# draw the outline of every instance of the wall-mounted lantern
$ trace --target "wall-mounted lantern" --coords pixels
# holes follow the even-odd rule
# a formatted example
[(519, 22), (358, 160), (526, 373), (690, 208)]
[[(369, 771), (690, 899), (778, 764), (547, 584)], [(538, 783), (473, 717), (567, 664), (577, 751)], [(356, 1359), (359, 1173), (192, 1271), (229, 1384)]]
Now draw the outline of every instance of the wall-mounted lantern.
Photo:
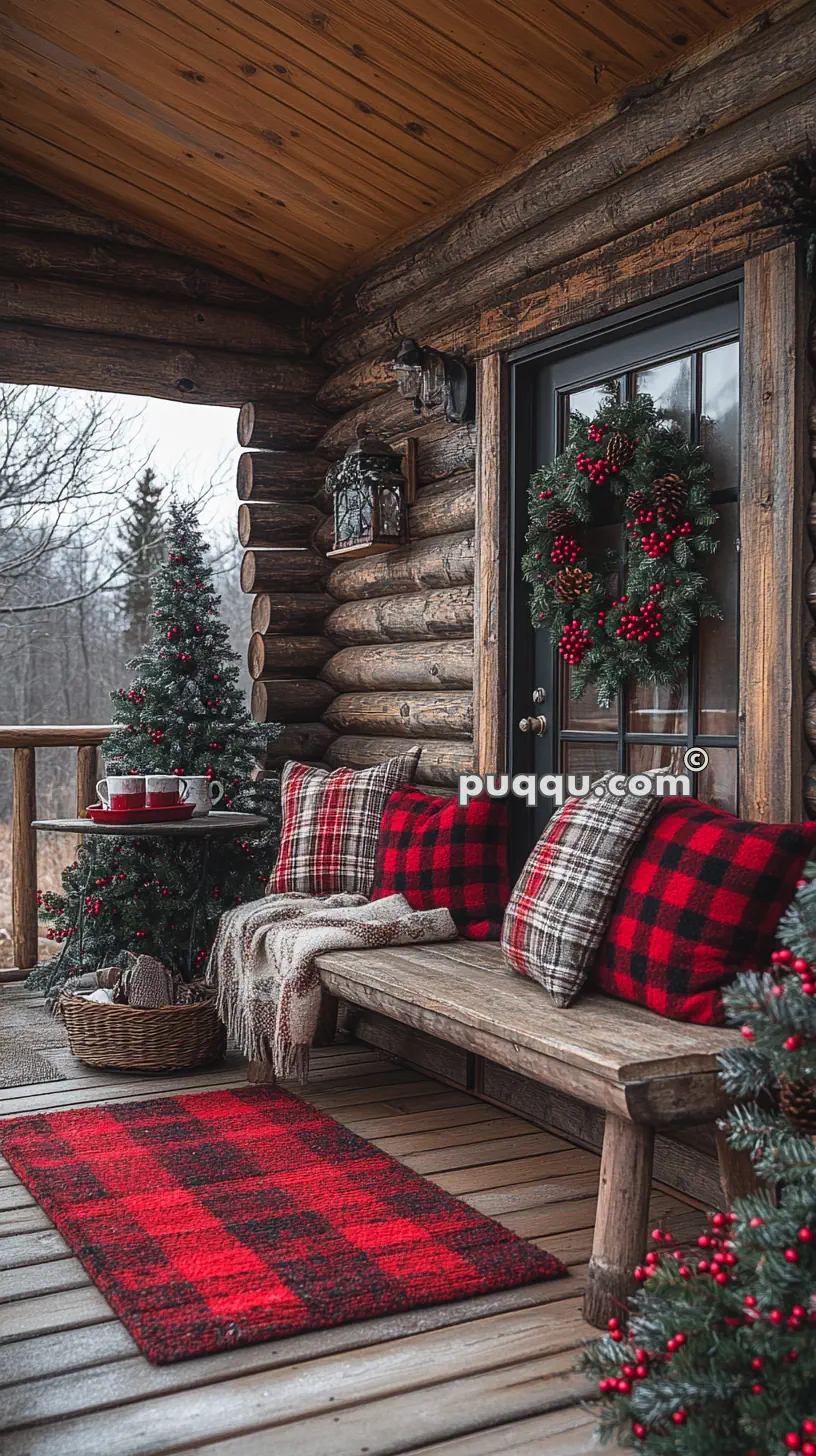
[(333, 492), (334, 548), (328, 555), (333, 558), (361, 556), (396, 549), (407, 541), (407, 506), (413, 502), (413, 481), (402, 474), (403, 456), (374, 436), (366, 433), (366, 427), (357, 426), (357, 438), (340, 461), (329, 469), (327, 481)]
[(412, 403), (415, 414), (443, 414), (451, 423), (460, 423), (474, 416), (474, 371), (456, 356), (421, 346), (414, 340), (405, 338), (401, 342), (392, 364), (400, 394)]

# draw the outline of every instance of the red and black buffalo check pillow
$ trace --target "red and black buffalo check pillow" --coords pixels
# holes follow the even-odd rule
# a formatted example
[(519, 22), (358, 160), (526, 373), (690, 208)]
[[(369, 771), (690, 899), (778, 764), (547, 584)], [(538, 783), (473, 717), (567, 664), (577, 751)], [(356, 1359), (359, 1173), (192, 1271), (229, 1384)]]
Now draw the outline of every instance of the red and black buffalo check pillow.
[(653, 796), (613, 795), (609, 790), (610, 773), (593, 785), (588, 795), (569, 799), (553, 816), (528, 859), (513, 892), (503, 923), (501, 941), (504, 955), (516, 970), (542, 984), (558, 1006), (568, 1006), (583, 986), (601, 944), (629, 858), (660, 802)]
[(448, 908), (462, 937), (479, 940), (498, 940), (510, 892), (507, 862), (507, 804), (481, 796), (461, 807), (454, 799), (429, 796), (413, 788), (397, 790), (388, 801), (381, 827), (371, 900), (401, 892), (414, 909)]
[(596, 986), (611, 995), (643, 1005), (671, 1019), (718, 1025), (724, 1021), (721, 988), (745, 969), (763, 969), (770, 959), (777, 922), (792, 898), (804, 864), (816, 843), (816, 823), (773, 825), (747, 822), (691, 799), (664, 800), (648, 832), (634, 852), (622, 883), (594, 976)]
[(369, 896), (373, 879), (380, 826), (387, 801), (397, 787), (414, 779), (421, 749), (414, 748), (377, 766), (356, 771), (344, 767), (330, 772), (290, 761), (285, 764), (281, 780), (282, 826), (279, 855), (268, 886), (268, 893), (301, 892), (318, 896), (348, 891)]

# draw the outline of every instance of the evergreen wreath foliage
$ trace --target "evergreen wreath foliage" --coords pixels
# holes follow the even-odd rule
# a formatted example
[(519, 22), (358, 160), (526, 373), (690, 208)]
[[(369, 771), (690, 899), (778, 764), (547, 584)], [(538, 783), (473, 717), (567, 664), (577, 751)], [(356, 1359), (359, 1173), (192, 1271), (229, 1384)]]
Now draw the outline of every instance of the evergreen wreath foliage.
[(267, 743), (279, 735), (279, 726), (252, 722), (239, 681), (238, 657), (228, 646), (229, 631), (219, 617), (220, 602), (193, 506), (170, 503), (167, 559), (151, 582), (152, 612), (150, 640), (130, 664), (132, 685), (112, 693), (114, 729), (100, 750), (108, 774), (157, 773), (204, 775), (224, 783), (224, 798), (216, 809), (266, 814), (270, 829), (248, 837), (217, 833), (205, 841), (155, 837), (86, 835), (76, 860), (63, 873), (63, 893), (40, 892), (38, 897), (48, 937), (63, 945), (59, 956), (38, 966), (28, 979), (29, 988), (50, 991), (71, 976), (123, 961), (124, 952), (151, 953), (175, 972), (189, 979), (205, 962), (222, 910), (262, 895), (278, 851), (279, 779), (255, 781), (251, 776)]
[(636, 1277), (642, 1285), (629, 1310), (610, 1320), (610, 1333), (585, 1351), (582, 1368), (597, 1377), (602, 1400), (601, 1435), (652, 1456), (816, 1456), (816, 863), (811, 863), (778, 930), (782, 944), (766, 973), (745, 973), (723, 992), (729, 1023), (742, 1030), (743, 1043), (720, 1056), (720, 1077), (729, 1095), (742, 1100), (724, 1126), (732, 1148), (749, 1154), (766, 1191), (737, 1200), (732, 1211), (711, 1214), (707, 1231), (685, 1248), (665, 1230), (653, 1231), (654, 1246)]
[[(607, 706), (626, 680), (669, 684), (685, 674), (693, 629), (702, 616), (720, 616), (720, 609), (696, 563), (716, 550), (710, 530), (718, 518), (710, 503), (710, 469), (700, 449), (658, 412), (651, 397), (644, 394), (620, 405), (613, 385), (608, 385), (606, 400), (591, 421), (580, 413), (571, 416), (569, 444), (561, 454), (533, 474), (529, 489), (529, 526), (522, 570), (531, 587), (531, 612), (534, 628), (546, 627), (564, 660), (572, 666), (572, 694), (577, 698), (594, 683), (600, 706)], [(610, 590), (618, 571), (617, 553), (608, 550), (599, 560), (589, 555), (583, 540), (586, 529), (616, 519), (615, 500), (622, 501), (626, 543), (625, 592), (615, 597)]]

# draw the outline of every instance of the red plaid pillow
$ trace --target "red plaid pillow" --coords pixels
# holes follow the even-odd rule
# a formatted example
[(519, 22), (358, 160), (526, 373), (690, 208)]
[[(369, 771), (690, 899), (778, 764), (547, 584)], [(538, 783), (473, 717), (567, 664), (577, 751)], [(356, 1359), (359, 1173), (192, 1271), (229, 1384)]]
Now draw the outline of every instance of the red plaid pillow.
[(503, 913), (510, 897), (507, 863), (507, 816), (505, 803), (480, 796), (461, 808), (454, 799), (428, 796), (416, 789), (400, 789), (391, 795), (382, 821), (371, 900), (400, 892), (414, 909), (448, 908), (462, 937), (478, 940), (498, 940)]
[(773, 948), (776, 924), (793, 896), (796, 883), (816, 841), (816, 823), (772, 825), (747, 822), (691, 799), (665, 800), (628, 865), (595, 971), (595, 984), (608, 994), (641, 1004), (671, 1019), (717, 1025), (724, 1021), (721, 988), (743, 970), (765, 968)]
[(628, 859), (659, 804), (653, 795), (611, 794), (608, 782), (617, 776), (609, 773), (598, 780), (588, 795), (571, 798), (554, 814), (529, 857), (515, 887), (503, 923), (501, 937), (503, 954), (516, 970), (543, 985), (558, 1006), (565, 1007), (577, 996), (590, 972), (608, 924)]
[(285, 764), (281, 779), (282, 828), (279, 855), (268, 886), (268, 893), (302, 892), (315, 895), (325, 895), (344, 891), (369, 895), (374, 874), (379, 829), (387, 801), (397, 786), (414, 779), (420, 748), (414, 748), (399, 756), (365, 770), (337, 769), (331, 772), (290, 761)]

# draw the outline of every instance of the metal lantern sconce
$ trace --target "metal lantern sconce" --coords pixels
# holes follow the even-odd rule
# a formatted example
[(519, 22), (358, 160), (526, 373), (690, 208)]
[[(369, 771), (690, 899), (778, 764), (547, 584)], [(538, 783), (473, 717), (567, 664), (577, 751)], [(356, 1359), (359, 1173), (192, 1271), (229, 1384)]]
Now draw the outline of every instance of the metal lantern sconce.
[(432, 415), (444, 412), (445, 419), (453, 423), (460, 423), (474, 416), (474, 372), (457, 356), (440, 352), (430, 347), (422, 347), (414, 340), (405, 338), (401, 342), (392, 364), (400, 394), (412, 402), (415, 413)]
[(326, 480), (333, 492), (334, 549), (327, 554), (332, 558), (361, 556), (396, 549), (407, 542), (407, 506), (413, 502), (415, 472), (409, 469), (407, 480), (402, 472), (403, 456), (367, 431), (363, 424), (357, 427), (357, 437), (342, 459), (330, 469)]

